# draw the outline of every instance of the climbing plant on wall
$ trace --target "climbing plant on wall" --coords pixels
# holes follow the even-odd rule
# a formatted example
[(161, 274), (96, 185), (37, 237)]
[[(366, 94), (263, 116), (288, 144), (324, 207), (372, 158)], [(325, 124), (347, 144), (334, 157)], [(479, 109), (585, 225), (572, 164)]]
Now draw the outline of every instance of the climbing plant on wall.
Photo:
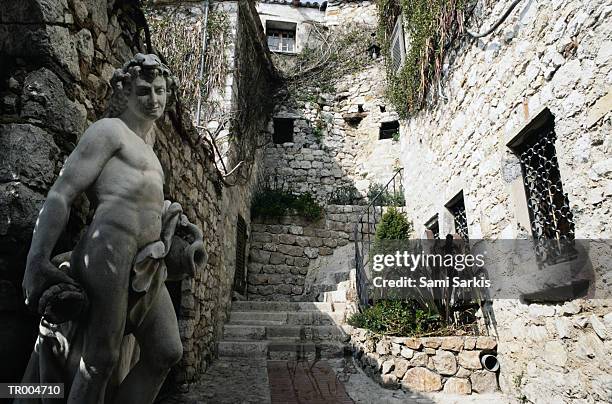
[[(387, 96), (401, 116), (405, 117), (411, 113), (422, 108), (433, 84), (440, 80), (444, 58), (449, 47), (462, 31), (466, 13), (466, 6), (469, 0), (377, 0), (379, 27), (378, 35), (382, 50), (386, 58), (387, 72)], [(404, 63), (398, 72), (394, 70), (391, 62), (390, 51), (392, 35), (397, 19), (401, 15), (403, 19), (404, 36), (408, 39)]]
[(227, 13), (212, 7), (209, 12), (206, 26), (207, 44), (205, 58), (205, 67), (203, 79), (199, 80), (199, 73), (203, 48), (202, 43), (202, 32), (205, 22), (203, 13), (191, 13), (189, 9), (176, 6), (168, 6), (162, 7), (151, 4), (145, 4), (145, 11), (150, 28), (152, 45), (163, 56), (174, 74), (179, 80), (180, 97), (184, 106), (195, 116), (198, 96), (202, 94), (203, 99), (201, 115), (205, 123), (219, 108), (211, 102), (207, 102), (207, 96), (217, 89), (222, 89), (228, 69), (228, 64), (225, 49), (229, 36), (229, 23)]

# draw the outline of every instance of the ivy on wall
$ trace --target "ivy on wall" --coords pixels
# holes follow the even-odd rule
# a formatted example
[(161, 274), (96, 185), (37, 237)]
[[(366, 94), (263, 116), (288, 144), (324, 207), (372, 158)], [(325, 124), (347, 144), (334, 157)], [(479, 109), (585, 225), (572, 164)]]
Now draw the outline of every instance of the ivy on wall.
[[(433, 84), (440, 80), (442, 69), (443, 61), (450, 44), (454, 41), (463, 30), (466, 6), (469, 0), (377, 0), (379, 27), (378, 35), (383, 54), (386, 58), (387, 72), (387, 96), (402, 118), (424, 107), (426, 99)], [(403, 20), (404, 35), (408, 39), (404, 63), (398, 72), (393, 71), (390, 54), (390, 46), (391, 38), (396, 21), (401, 13)]]

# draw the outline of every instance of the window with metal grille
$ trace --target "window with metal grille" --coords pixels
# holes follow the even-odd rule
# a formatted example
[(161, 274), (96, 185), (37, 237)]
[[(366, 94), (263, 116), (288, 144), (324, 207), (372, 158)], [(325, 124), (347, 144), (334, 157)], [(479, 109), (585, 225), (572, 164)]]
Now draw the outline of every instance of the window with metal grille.
[(550, 241), (572, 241), (574, 237), (574, 222), (567, 194), (563, 192), (562, 182), (557, 159), (555, 145), (556, 138), (554, 117), (550, 111), (546, 109), (534, 119), (532, 123), (519, 134), (509, 145), (519, 158), (522, 170), (523, 179), (533, 238), (540, 241), (538, 255), (546, 261), (554, 261), (565, 258), (560, 256), (569, 249), (560, 248), (550, 249)]
[(274, 118), (274, 128), (273, 139), (274, 143), (279, 144), (289, 142), (293, 142), (294, 124), (294, 120), (290, 118)]
[(440, 239), (440, 234), (439, 227), (438, 216), (437, 214), (429, 220), (425, 225), (426, 229), (432, 233), (434, 239)]
[(453, 216), (454, 221), (455, 233), (459, 235), (463, 240), (468, 241), (469, 239), (466, 210), (464, 200), (463, 193), (462, 191), (450, 200), (445, 206), (450, 212)]
[(245, 220), (239, 215), (237, 219), (236, 244), (235, 274), (234, 277), (234, 290), (246, 296), (246, 253), (247, 229)]
[(391, 38), (391, 45), (390, 49), (391, 63), (393, 71), (397, 73), (402, 66), (404, 62), (405, 58), (405, 48), (404, 37), (403, 22), (401, 14), (397, 20), (395, 24), (393, 32)]
[(386, 139), (392, 139), (399, 136), (400, 125), (398, 121), (392, 121), (390, 122), (382, 122), (379, 131), (379, 140)]

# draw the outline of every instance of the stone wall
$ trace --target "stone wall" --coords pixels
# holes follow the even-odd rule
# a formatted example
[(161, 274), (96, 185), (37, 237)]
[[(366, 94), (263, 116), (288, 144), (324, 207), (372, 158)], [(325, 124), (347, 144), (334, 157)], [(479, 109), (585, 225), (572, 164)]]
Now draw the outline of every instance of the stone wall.
[(364, 329), (355, 328), (351, 329), (351, 341), (354, 357), (368, 375), (386, 388), (404, 388), (411, 391), (424, 392), (442, 391), (449, 394), (491, 393), (498, 390), (497, 373), (484, 368), (480, 359), (485, 355), (496, 355), (497, 345), (495, 338), (486, 336), (417, 337), (411, 338), (381, 336)]
[[(581, 1), (563, 0), (551, 2), (532, 0), (521, 3), (495, 33), (479, 40), (464, 40), (445, 61), (441, 95), (429, 108), (414, 114), (402, 124), (401, 144), (407, 205), (418, 234), (422, 234), (426, 222), (438, 213), (441, 234), (454, 233), (453, 219), (444, 205), (462, 190), (464, 197), (470, 238), (522, 238), (530, 234), (524, 194), (520, 194), (522, 182), (517, 158), (506, 144), (545, 107), (554, 115), (557, 138), (555, 145), (564, 191), (568, 196), (575, 223), (576, 238), (609, 238), (611, 234), (610, 123), (611, 96), (610, 91), (610, 38), (612, 27), (609, 21), (612, 10), (605, 1)], [(610, 312), (610, 302), (599, 300), (579, 303), (576, 313), (567, 312), (563, 305), (530, 306), (508, 300), (493, 303), (501, 364), (500, 385), (502, 390), (530, 402), (606, 402), (612, 393), (610, 374), (610, 333), (599, 333), (602, 316)], [(497, 20), (512, 1), (497, 1), (492, 7), (478, 7), (479, 25), (473, 31), (483, 30)], [(575, 314), (585, 319), (575, 321)], [(593, 326), (586, 319), (594, 317)]]
[[(2, 357), (14, 367), (1, 367), (6, 380), (19, 380), (32, 348), (37, 319), (28, 316), (21, 304), (21, 279), (33, 227), (46, 193), (58, 174), (63, 162), (88, 124), (102, 117), (111, 93), (109, 82), (115, 67), (120, 66), (135, 53), (147, 51), (145, 32), (146, 20), (136, 1), (55, 1), (38, 0), (25, 2), (1, 1), (0, 57), (3, 61), (0, 67), (0, 150), (2, 154), (0, 170), (0, 294), (2, 324), (11, 324), (12, 329), (2, 333)], [(231, 18), (232, 32), (231, 50), (233, 58), (226, 95), (231, 110), (243, 111), (231, 117), (231, 130), (235, 138), (226, 158), (229, 165), (243, 162), (233, 176), (223, 178), (215, 167), (215, 155), (202, 142), (187, 116), (175, 111), (165, 115), (157, 124), (155, 150), (166, 173), (165, 198), (180, 202), (189, 218), (203, 229), (210, 263), (192, 278), (177, 284), (167, 283), (179, 312), (179, 324), (184, 345), (184, 358), (175, 371), (175, 382), (191, 380), (206, 368), (214, 353), (214, 342), (220, 334), (230, 306), (236, 251), (236, 224), (239, 213), (249, 223), (249, 206), (252, 190), (258, 179), (258, 164), (263, 153), (256, 147), (262, 142), (258, 138), (267, 122), (270, 105), (259, 99), (269, 99), (274, 73), (254, 6), (251, 2), (222, 2)], [(88, 222), (89, 203), (83, 196), (72, 211), (66, 234), (58, 244), (57, 252), (70, 250)]]
[[(316, 221), (309, 221), (299, 216), (293, 215), (267, 219), (255, 218), (252, 225), (249, 262), (248, 267), (248, 299), (255, 300), (296, 301), (315, 301), (323, 298), (323, 292), (336, 290), (339, 282), (348, 280), (349, 265), (346, 254), (354, 254), (352, 245), (354, 224), (363, 211), (363, 206), (328, 205), (325, 209), (325, 217)], [(335, 279), (331, 274), (335, 272), (344, 274), (346, 279)]]

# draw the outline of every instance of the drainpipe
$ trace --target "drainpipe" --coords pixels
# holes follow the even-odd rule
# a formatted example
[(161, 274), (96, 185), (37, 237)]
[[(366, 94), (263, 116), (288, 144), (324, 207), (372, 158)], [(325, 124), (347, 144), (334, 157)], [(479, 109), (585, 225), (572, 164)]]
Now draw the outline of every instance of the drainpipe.
[(205, 10), (204, 21), (204, 25), (202, 31), (202, 44), (200, 65), (199, 74), (198, 76), (200, 89), (198, 99), (196, 114), (196, 127), (200, 126), (201, 115), (202, 95), (202, 83), (205, 67), (205, 60), (207, 45), (207, 30), (209, 7), (209, 0), (205, 0), (204, 3)]

